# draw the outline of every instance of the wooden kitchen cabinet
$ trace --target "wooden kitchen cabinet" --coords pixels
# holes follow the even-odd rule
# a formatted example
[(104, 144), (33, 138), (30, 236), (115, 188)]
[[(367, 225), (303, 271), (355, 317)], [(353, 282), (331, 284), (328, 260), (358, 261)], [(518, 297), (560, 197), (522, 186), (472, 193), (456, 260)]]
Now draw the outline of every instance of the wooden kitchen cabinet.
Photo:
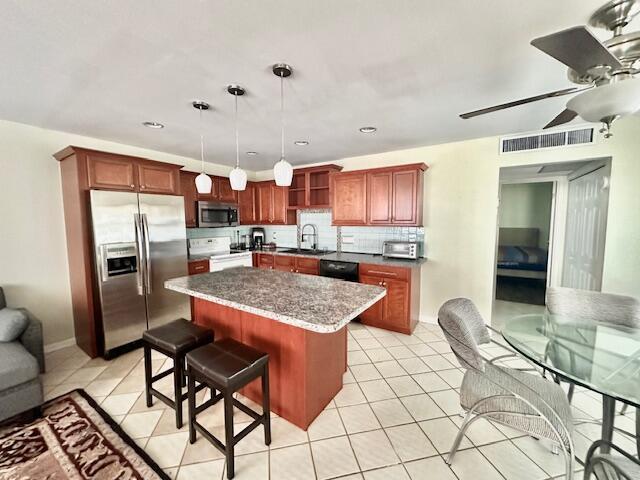
[(231, 186), (229, 178), (225, 177), (214, 177), (215, 190), (217, 195), (217, 200), (224, 203), (238, 203), (238, 192), (234, 191)]
[(142, 193), (147, 193), (176, 195), (180, 195), (180, 166), (168, 164), (160, 164), (157, 162), (138, 162), (137, 167), (139, 190)]
[(181, 193), (184, 197), (185, 213), (185, 221), (187, 227), (197, 227), (197, 202), (198, 196), (195, 184), (196, 173), (181, 171), (180, 174), (180, 181)]
[(342, 167), (337, 165), (330, 164), (307, 168), (294, 169), (292, 183), (288, 190), (288, 209), (311, 208), (331, 208), (330, 182), (330, 177), (332, 173), (341, 171)]
[(121, 190), (128, 191), (137, 191), (137, 182), (135, 176), (135, 163), (128, 157), (123, 157), (116, 155), (98, 152), (88, 152), (86, 155), (86, 169), (88, 176), (88, 188), (95, 189)]
[(360, 315), (360, 319), (363, 324), (407, 334), (412, 333), (418, 320), (420, 301), (420, 268), (408, 268), (382, 265), (366, 264), (360, 264), (360, 283), (381, 286), (386, 289), (386, 296), (381, 300)]
[(367, 171), (353, 171), (351, 172), (341, 173), (332, 175), (331, 180), (332, 225), (366, 225), (367, 221)]
[(256, 199), (256, 224), (274, 224), (278, 225), (291, 224), (295, 224), (296, 220), (295, 211), (287, 211), (287, 187), (279, 187), (271, 180), (266, 182), (256, 182), (255, 187), (256, 191), (255, 195)]
[(209, 270), (209, 259), (203, 259), (201, 260), (193, 260), (188, 262), (188, 271), (189, 275), (191, 275), (208, 272)]
[(274, 254), (258, 253), (257, 256), (257, 265), (255, 265), (259, 268), (270, 269), (274, 269)]
[(332, 195), (333, 215), (332, 220), (334, 225), (389, 225), (422, 226), (423, 217), (423, 182), (424, 172), (428, 167), (424, 164), (411, 164), (398, 166), (338, 173), (332, 175)]
[(248, 182), (244, 191), (238, 191), (239, 217), (239, 222), (243, 225), (251, 225), (256, 224), (257, 220), (256, 209), (256, 188), (254, 184)]
[(295, 257), (296, 261), (296, 273), (300, 273), (314, 275), (319, 275), (319, 259), (314, 258), (302, 257)]
[(296, 266), (296, 257), (287, 255), (274, 255), (274, 268), (275, 270), (291, 272), (295, 272)]

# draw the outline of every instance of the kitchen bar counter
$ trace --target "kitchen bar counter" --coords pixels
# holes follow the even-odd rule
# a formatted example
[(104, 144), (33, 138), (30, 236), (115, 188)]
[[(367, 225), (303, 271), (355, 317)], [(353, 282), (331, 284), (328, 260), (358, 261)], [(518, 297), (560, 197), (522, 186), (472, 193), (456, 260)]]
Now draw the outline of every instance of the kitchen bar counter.
[[(342, 388), (343, 376), (347, 369), (347, 323), (386, 295), (385, 289), (375, 286), (365, 285), (309, 275), (245, 267), (239, 267), (217, 272), (206, 273), (165, 281), (165, 288), (193, 296), (193, 320), (196, 324), (213, 329), (215, 339), (232, 338), (269, 354), (270, 395), (271, 409), (278, 415), (305, 430)], [(242, 394), (259, 403), (263, 397), (258, 379), (241, 390)]]
[(165, 288), (195, 297), (319, 333), (330, 333), (339, 330), (355, 317), (384, 297), (386, 290), (380, 287), (342, 281), (323, 277), (247, 267), (242, 267), (172, 279), (165, 282)]

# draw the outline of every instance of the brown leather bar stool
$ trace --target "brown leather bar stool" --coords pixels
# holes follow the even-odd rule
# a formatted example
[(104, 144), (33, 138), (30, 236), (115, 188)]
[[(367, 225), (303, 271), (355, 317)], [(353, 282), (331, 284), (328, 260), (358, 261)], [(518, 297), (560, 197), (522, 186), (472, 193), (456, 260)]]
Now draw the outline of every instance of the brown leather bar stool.
[[(271, 444), (269, 390), (268, 355), (253, 348), (229, 338), (194, 349), (186, 355), (188, 383), (189, 439), (192, 445), (196, 439), (196, 430), (202, 434), (209, 442), (226, 456), (227, 464), (227, 478), (234, 478), (234, 447), (238, 442), (261, 424), (264, 426), (265, 444)], [(220, 399), (224, 399), (225, 440), (224, 444), (196, 421), (197, 415), (217, 403)], [(259, 414), (232, 397), (234, 393), (258, 377), (262, 380), (262, 400), (263, 414)], [(255, 420), (234, 437), (233, 411), (234, 406)], [(195, 401), (195, 381), (209, 386), (211, 390), (220, 392), (196, 408)]]
[[(187, 394), (182, 394), (182, 388), (185, 384), (185, 355), (192, 350), (212, 342), (214, 338), (213, 331), (196, 325), (189, 321), (182, 318), (161, 326), (145, 331), (142, 336), (144, 351), (146, 406), (152, 407), (152, 397), (154, 396), (175, 410), (177, 428), (181, 428), (183, 423), (182, 416), (182, 402), (187, 398)], [(174, 366), (154, 376), (152, 374), (151, 350), (155, 350), (173, 359)], [(174, 396), (173, 400), (153, 388), (153, 383), (171, 374), (172, 372), (174, 376)], [(197, 390), (205, 389), (206, 385), (198, 385)]]

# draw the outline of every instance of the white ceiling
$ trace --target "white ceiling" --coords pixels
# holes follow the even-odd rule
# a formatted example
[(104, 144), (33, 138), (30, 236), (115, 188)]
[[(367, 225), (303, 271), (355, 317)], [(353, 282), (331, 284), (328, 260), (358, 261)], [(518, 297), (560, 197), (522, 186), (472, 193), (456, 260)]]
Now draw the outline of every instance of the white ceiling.
[[(345, 157), (540, 128), (562, 110), (566, 99), (558, 98), (470, 120), (459, 120), (458, 113), (568, 86), (565, 67), (529, 45), (530, 39), (585, 22), (603, 0), (491, 0), (454, 2), (426, 0), (293, 0), (114, 0), (108, 1), (64, 0), (3, 0), (0, 21), (0, 58), (3, 64), (0, 85), (0, 118), (199, 158), (198, 115), (189, 103), (196, 98), (208, 101), (215, 109), (204, 114), (208, 162), (234, 164), (233, 99), (225, 90), (227, 83), (241, 83), (249, 93), (240, 99), (241, 151), (258, 150), (259, 157), (242, 157), (243, 164), (251, 170), (267, 169), (279, 158), (279, 83), (269, 67), (283, 60), (294, 66), (294, 75), (287, 82), (287, 158), (294, 164), (334, 160)], [(140, 125), (147, 120), (165, 123), (165, 130), (151, 130)], [(367, 125), (379, 127), (376, 134), (364, 135), (357, 128)], [(293, 146), (296, 139), (310, 140), (309, 147)]]

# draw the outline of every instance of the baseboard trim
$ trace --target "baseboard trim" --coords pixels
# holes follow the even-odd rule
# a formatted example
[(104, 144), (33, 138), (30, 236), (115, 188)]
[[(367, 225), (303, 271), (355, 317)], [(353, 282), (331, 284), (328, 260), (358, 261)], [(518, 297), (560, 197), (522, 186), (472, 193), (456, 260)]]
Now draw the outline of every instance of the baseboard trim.
[(74, 336), (65, 340), (44, 345), (44, 349), (45, 353), (49, 353), (68, 347), (76, 344), (76, 340)]
[(435, 317), (427, 315), (420, 315), (419, 317), (419, 321), (424, 323), (433, 324), (437, 324), (437, 317)]

